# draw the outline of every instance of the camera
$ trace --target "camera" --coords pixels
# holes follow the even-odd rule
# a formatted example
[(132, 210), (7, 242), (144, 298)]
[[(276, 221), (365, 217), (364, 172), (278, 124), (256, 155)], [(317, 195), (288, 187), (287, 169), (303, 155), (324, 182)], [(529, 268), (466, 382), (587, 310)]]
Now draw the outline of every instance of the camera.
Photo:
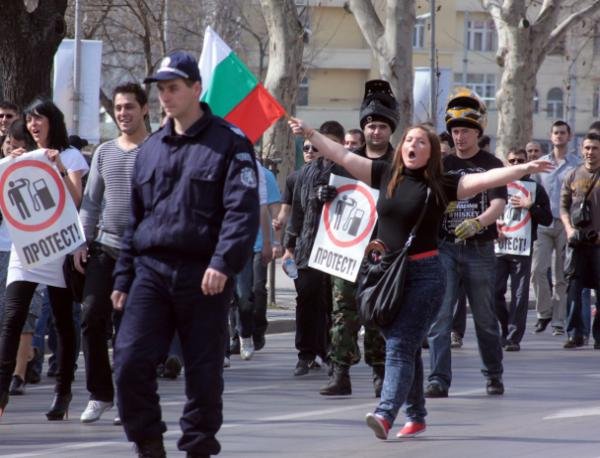
[(592, 218), (590, 204), (587, 200), (583, 200), (577, 208), (572, 212), (571, 219), (573, 226), (577, 228), (584, 228), (590, 224), (591, 224)]

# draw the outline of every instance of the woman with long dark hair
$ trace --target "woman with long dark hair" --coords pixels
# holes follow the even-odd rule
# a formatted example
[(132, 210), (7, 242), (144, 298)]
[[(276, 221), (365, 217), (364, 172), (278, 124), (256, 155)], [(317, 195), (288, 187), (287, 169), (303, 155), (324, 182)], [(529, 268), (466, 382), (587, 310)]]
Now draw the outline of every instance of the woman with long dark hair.
[[(8, 393), (12, 373), (14, 369), (20, 334), (24, 324), (32, 297), (38, 284), (47, 285), (49, 298), (55, 321), (58, 338), (58, 371), (56, 379), (55, 394), (50, 410), (46, 414), (48, 420), (62, 420), (68, 413), (68, 408), (72, 397), (71, 388), (76, 358), (75, 351), (75, 330), (72, 313), (72, 297), (70, 291), (66, 286), (63, 270), (64, 257), (33, 268), (28, 268), (22, 265), (13, 246), (10, 254), (5, 302), (5, 313), (0, 332), (0, 415), (2, 415), (8, 402)], [(49, 160), (53, 162), (76, 206), (79, 206), (82, 195), (82, 178), (89, 168), (84, 158), (77, 149), (70, 147), (63, 114), (51, 100), (35, 100), (24, 112), (27, 129), (33, 138), (38, 148), (45, 149), (45, 153)], [(15, 157), (24, 153), (25, 149), (12, 151), (11, 156)]]
[(431, 322), (441, 305), (445, 288), (445, 276), (437, 249), (437, 237), (442, 217), (448, 202), (471, 196), (490, 188), (504, 185), (527, 174), (550, 170), (552, 166), (548, 161), (539, 161), (462, 176), (445, 174), (442, 165), (439, 138), (428, 126), (420, 125), (409, 128), (404, 135), (391, 164), (371, 161), (348, 151), (307, 126), (303, 121), (293, 118), (288, 122), (294, 133), (308, 138), (319, 150), (319, 154), (341, 165), (356, 178), (380, 191), (377, 205), (378, 219), (378, 237), (390, 254), (402, 249), (426, 202), (427, 189), (431, 189), (431, 196), (425, 208), (424, 218), (408, 251), (409, 259), (401, 305), (392, 323), (380, 329), (386, 340), (385, 374), (381, 400), (374, 412), (366, 415), (367, 424), (379, 439), (387, 439), (388, 433), (401, 407), (405, 405), (407, 421), (396, 437), (411, 437), (425, 430), (425, 400), (423, 392), (423, 367), (421, 357), (421, 345)]
[[(34, 348), (32, 344), (35, 330), (35, 323), (40, 314), (43, 298), (39, 291), (43, 289), (40, 285), (36, 291), (30, 305), (26, 321), (21, 333), (16, 360), (16, 364), (10, 387), (10, 395), (25, 395), (25, 386), (28, 379), (27, 374), (27, 367), (30, 360), (35, 357)], [(9, 126), (2, 148), (2, 155), (6, 157), (19, 148), (29, 151), (36, 149), (36, 144), (28, 131), (24, 119), (18, 119)], [(0, 322), (4, 313), (4, 302), (7, 276), (11, 247), (11, 242), (6, 220), (2, 219), (0, 226)]]

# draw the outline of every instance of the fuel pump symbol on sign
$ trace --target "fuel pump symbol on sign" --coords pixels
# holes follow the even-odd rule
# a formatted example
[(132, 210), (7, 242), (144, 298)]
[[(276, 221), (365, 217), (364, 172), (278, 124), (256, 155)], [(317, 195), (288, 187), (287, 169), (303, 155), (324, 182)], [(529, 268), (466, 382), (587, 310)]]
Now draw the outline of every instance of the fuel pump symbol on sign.
[(31, 210), (27, 203), (22, 191), (26, 189), (34, 211), (39, 212), (43, 210), (47, 210), (56, 206), (56, 204), (44, 179), (39, 179), (33, 182), (33, 186), (29, 179), (24, 178), (20, 178), (9, 182), (9, 188), (8, 195), (11, 205), (16, 206), (22, 219), (25, 220), (31, 217)]

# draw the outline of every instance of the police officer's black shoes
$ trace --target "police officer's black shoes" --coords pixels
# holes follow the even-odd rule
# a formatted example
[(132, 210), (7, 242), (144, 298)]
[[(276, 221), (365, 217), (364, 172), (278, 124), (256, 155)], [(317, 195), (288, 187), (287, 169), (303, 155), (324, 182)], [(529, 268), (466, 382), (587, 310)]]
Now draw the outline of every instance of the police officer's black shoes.
[(72, 395), (69, 391), (69, 393), (60, 394), (56, 394), (51, 405), (50, 410), (46, 414), (48, 421), (56, 421), (65, 419), (68, 419), (68, 411), (70, 403), (72, 399)]
[(164, 448), (162, 436), (158, 438), (154, 438), (142, 442), (136, 443), (136, 447), (138, 455), (138, 458), (166, 458), (166, 452)]
[(375, 365), (372, 367), (373, 373), (373, 384), (376, 398), (380, 398), (383, 386), (384, 377), (385, 373), (385, 365)]
[(333, 369), (333, 373), (327, 385), (323, 386), (320, 390), (320, 394), (326, 396), (334, 396), (351, 395), (352, 393), (351, 383), (349, 373), (349, 366), (332, 363)]

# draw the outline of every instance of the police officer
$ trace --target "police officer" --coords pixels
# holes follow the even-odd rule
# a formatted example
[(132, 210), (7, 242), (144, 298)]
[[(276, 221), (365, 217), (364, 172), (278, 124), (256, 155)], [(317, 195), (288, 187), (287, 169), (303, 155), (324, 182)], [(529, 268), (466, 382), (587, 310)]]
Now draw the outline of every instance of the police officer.
[(151, 136), (141, 147), (136, 160), (133, 179), (130, 221), (123, 238), (121, 253), (114, 272), (114, 290), (111, 297), (116, 310), (123, 309), (123, 317), (115, 348), (115, 360), (119, 413), (128, 439), (136, 443), (140, 457), (165, 457), (162, 435), (166, 430), (157, 397), (156, 366), (166, 357), (175, 329), (180, 336), (185, 366), (187, 400), (180, 423), (183, 432), (177, 447), (187, 452), (187, 457), (204, 457), (219, 453), (220, 445), (215, 436), (222, 423), (223, 366), (228, 308), (232, 295), (232, 277), (240, 271), (249, 256), (258, 229), (259, 211), (256, 168), (251, 144), (239, 130), (212, 114), (207, 104), (198, 102), (201, 92), (201, 81), (197, 61), (189, 54), (177, 50), (164, 58), (156, 74), (146, 79), (145, 83), (157, 82), (161, 105), (169, 119), (163, 128)]

